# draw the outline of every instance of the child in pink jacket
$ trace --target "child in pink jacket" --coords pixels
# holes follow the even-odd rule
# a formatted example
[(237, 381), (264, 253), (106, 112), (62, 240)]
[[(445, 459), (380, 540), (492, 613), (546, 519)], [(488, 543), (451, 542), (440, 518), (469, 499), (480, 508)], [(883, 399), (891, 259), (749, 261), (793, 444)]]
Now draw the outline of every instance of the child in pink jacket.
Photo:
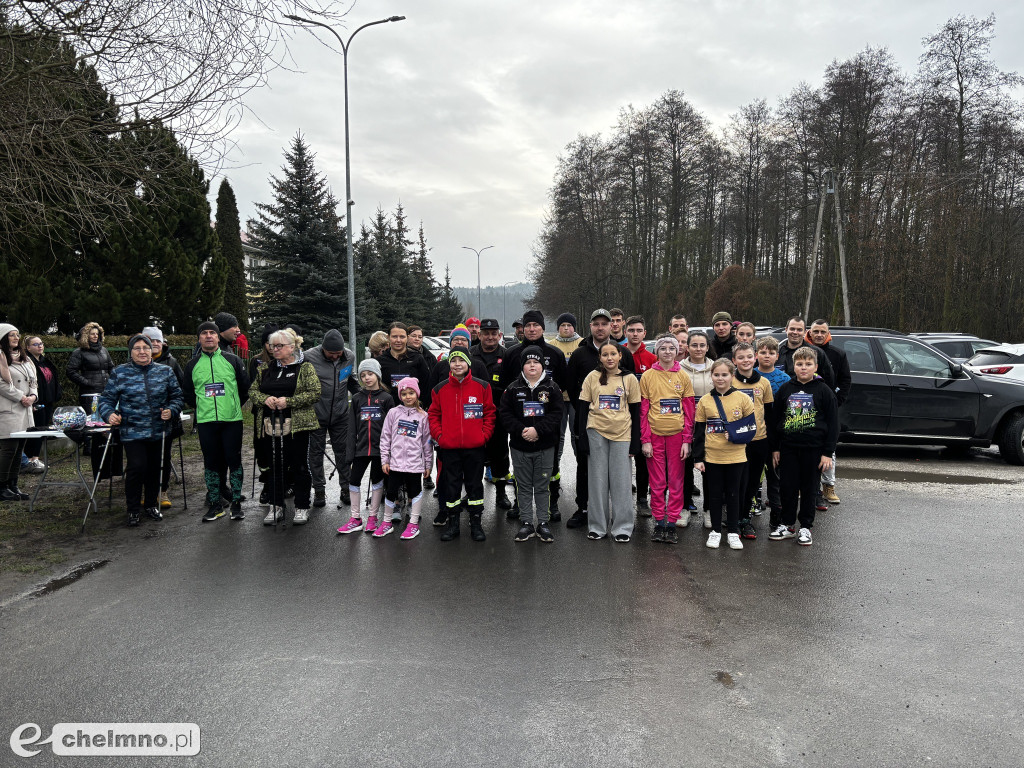
[(373, 534), (377, 538), (385, 536), (395, 530), (392, 519), (399, 490), (404, 484), (411, 505), (409, 523), (401, 535), (402, 540), (414, 539), (419, 533), (419, 519), (423, 499), (422, 478), (429, 476), (433, 457), (427, 412), (420, 407), (419, 400), (420, 393), (418, 379), (406, 376), (398, 382), (397, 387), (400, 403), (389, 411), (383, 423), (380, 439), (380, 453), (382, 469), (387, 476), (385, 496), (386, 512)]
[[(656, 340), (655, 350), (658, 360), (641, 378), (641, 435), (642, 451), (647, 460), (651, 491), (651, 509), (655, 524), (652, 541), (674, 544), (678, 542), (676, 526), (679, 521), (685, 528), (690, 516), (684, 513), (684, 461), (689, 455), (692, 440), (695, 408), (694, 388), (690, 377), (676, 360), (680, 346), (674, 336), (666, 334)], [(667, 510), (665, 501), (666, 489), (668, 493)]]

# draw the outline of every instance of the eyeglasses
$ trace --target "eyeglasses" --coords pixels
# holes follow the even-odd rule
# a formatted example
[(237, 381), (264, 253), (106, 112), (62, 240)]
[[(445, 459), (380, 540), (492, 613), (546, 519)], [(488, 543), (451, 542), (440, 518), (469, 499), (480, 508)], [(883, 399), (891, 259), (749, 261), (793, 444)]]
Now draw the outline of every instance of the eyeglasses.
[(41, 342), (36, 342), (31, 344), (28, 346), (37, 347), (42, 347), (45, 345)]
[(271, 344), (270, 347), (273, 350), (277, 350), (285, 348), (295, 346), (291, 344)]

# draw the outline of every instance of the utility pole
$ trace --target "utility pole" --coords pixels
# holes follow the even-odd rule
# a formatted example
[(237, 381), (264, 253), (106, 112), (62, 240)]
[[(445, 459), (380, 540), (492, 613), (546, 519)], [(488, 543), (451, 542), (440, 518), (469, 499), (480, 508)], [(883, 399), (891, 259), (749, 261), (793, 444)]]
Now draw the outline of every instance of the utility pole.
[(838, 246), (840, 279), (843, 304), (844, 325), (851, 326), (851, 317), (846, 268), (844, 234), (839, 187), (840, 175), (831, 169), (823, 172), (823, 180), (820, 189), (819, 203), (816, 226), (809, 266), (809, 281), (804, 313), (805, 322), (810, 323), (810, 307), (814, 284), (816, 264), (818, 257), (826, 200), (829, 195), (834, 195), (834, 221)]

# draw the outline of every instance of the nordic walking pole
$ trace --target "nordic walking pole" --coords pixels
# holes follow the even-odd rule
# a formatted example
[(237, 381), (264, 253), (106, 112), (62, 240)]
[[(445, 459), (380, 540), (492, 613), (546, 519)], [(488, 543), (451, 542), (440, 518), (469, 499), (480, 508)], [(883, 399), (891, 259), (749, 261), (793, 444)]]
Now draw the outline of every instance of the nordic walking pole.
[[(158, 487), (161, 491), (164, 481), (165, 446), (166, 436), (166, 425), (162, 425), (160, 452), (160, 458), (159, 481)], [(160, 503), (158, 497), (158, 510)], [(168, 479), (168, 491), (169, 489), (169, 477)]]
[(113, 426), (108, 431), (108, 435), (101, 458), (100, 469), (96, 476), (90, 496), (89, 503), (86, 510), (81, 529), (81, 533), (85, 533), (85, 528), (86, 522), (90, 509), (96, 504), (95, 499), (95, 495), (102, 473), (102, 469), (110, 444), (113, 434)]
[(187, 494), (184, 470), (182, 439), (182, 435), (178, 435), (179, 451), (179, 457), (181, 472), (180, 482), (183, 493), (183, 508), (187, 511)]

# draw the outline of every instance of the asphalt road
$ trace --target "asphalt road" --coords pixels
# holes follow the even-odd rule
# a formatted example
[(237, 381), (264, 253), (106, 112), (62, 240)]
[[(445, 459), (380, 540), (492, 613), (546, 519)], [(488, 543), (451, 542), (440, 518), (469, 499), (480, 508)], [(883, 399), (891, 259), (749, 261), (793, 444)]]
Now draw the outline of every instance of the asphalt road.
[[(8, 601), (0, 610), (0, 765), (200, 766), (727, 765), (1012, 766), (1024, 764), (1021, 577), (1017, 534), (1024, 469), (1009, 467), (985, 451), (955, 462), (930, 449), (843, 448), (838, 486), (844, 502), (819, 516), (812, 548), (766, 540), (767, 518), (757, 520), (761, 536), (741, 552), (706, 549), (703, 529), (691, 523), (676, 547), (649, 542), (650, 520), (641, 520), (633, 543), (592, 542), (559, 524), (554, 545), (512, 542), (515, 527), (488, 506), (485, 542), (440, 542), (433, 527), (412, 542), (333, 534), (348, 515), (330, 504), (302, 528), (266, 529), (252, 507), (247, 521), (204, 524), (189, 513), (128, 533), (108, 564), (45, 596)], [(186, 722), (200, 725), (202, 749), (195, 758), (60, 757), (46, 744), (35, 758), (17, 757), (5, 742), (20, 723), (39, 723), (45, 736), (60, 722)]]

